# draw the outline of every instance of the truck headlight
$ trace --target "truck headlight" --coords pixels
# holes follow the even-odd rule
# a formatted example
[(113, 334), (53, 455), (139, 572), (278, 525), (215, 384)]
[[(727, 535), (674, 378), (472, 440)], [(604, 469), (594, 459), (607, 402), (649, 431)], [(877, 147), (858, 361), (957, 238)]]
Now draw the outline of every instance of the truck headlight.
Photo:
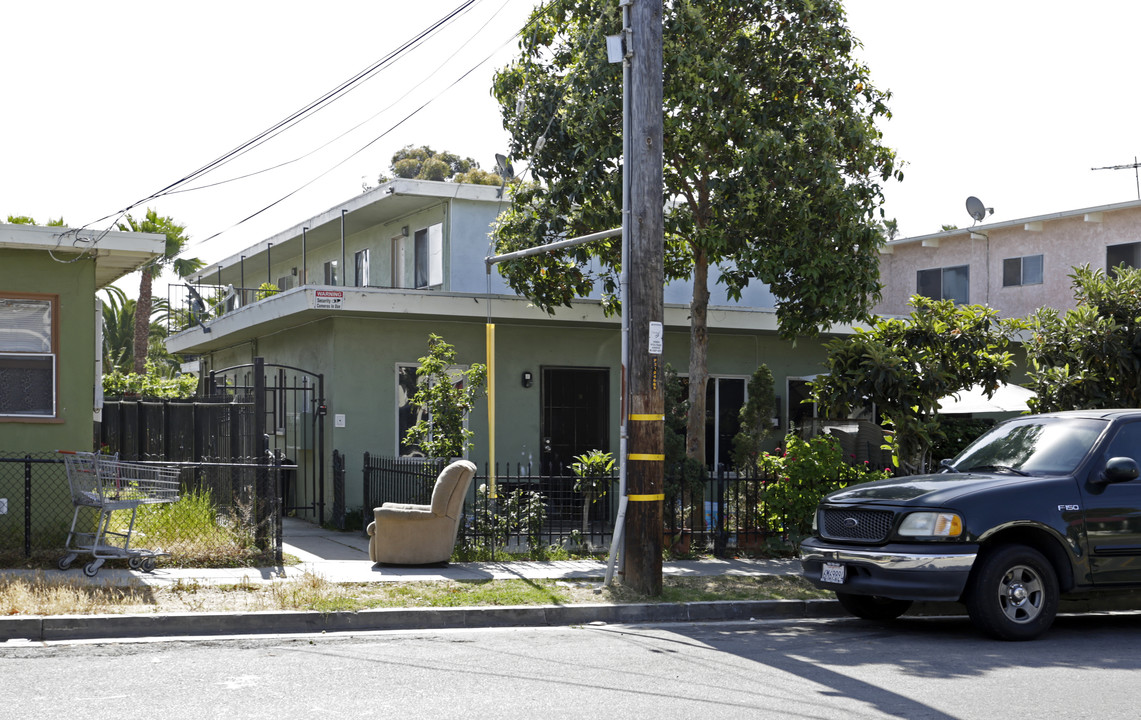
[(899, 535), (911, 537), (937, 537), (944, 538), (957, 537), (962, 534), (962, 520), (957, 514), (948, 512), (915, 512), (905, 517), (898, 531)]

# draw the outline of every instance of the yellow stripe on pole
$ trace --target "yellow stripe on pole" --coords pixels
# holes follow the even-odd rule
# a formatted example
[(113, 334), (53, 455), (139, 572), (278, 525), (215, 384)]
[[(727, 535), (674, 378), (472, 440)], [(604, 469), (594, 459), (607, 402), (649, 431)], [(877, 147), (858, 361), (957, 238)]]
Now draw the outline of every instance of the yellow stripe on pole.
[(628, 495), (627, 500), (634, 502), (643, 502), (664, 501), (665, 497), (665, 493), (660, 493), (658, 494), (650, 494)]
[(627, 456), (629, 460), (650, 461), (657, 461), (661, 462), (665, 460), (665, 454), (642, 454), (632, 453)]
[(487, 323), (486, 329), (487, 383), (488, 411), (489, 475), (488, 482), (489, 497), (493, 499), (497, 498), (495, 449), (496, 445), (495, 440), (495, 360), (495, 324)]
[(664, 421), (665, 417), (664, 414), (632, 414), (627, 417), (632, 421), (642, 421), (647, 422)]

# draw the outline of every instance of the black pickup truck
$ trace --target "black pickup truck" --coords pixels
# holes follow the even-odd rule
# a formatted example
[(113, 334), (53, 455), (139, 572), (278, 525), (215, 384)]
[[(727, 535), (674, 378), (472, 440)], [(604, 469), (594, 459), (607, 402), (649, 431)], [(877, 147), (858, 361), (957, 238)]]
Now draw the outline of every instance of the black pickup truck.
[(996, 425), (934, 474), (902, 477), (855, 486), (829, 494), (818, 507), (812, 536), (800, 545), (803, 574), (817, 587), (833, 590), (846, 611), (866, 619), (891, 620), (906, 612), (914, 601), (956, 601), (964, 603), (975, 626), (991, 636), (1012, 640), (1032, 639), (1044, 633), (1053, 622), (1062, 597), (1088, 597), (1141, 590), (1141, 410), (1098, 410), (1023, 416)]

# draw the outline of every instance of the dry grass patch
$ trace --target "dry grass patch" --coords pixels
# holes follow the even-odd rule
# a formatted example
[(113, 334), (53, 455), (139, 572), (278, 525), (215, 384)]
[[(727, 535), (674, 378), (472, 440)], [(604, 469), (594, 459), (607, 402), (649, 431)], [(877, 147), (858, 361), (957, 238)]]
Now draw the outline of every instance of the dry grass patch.
[(646, 597), (619, 583), (603, 589), (599, 581), (517, 580), (395, 582), (356, 584), (338, 584), (309, 572), (295, 578), (269, 583), (241, 582), (235, 585), (215, 586), (181, 581), (169, 587), (118, 587), (90, 583), (78, 578), (48, 581), (40, 575), (0, 579), (0, 615), (33, 615), (168, 612), (244, 612), (274, 610), (353, 611), (378, 608), (395, 608), (651, 602), (688, 602), (718, 600), (804, 599), (830, 597), (829, 593), (812, 588), (801, 576), (717, 577), (665, 577), (661, 597)]
[(46, 580), (41, 572), (30, 576), (0, 577), (0, 616), (21, 615), (62, 615), (85, 614), (125, 613), (146, 611), (154, 602), (152, 590), (142, 585), (118, 586), (94, 584), (78, 578), (63, 580)]

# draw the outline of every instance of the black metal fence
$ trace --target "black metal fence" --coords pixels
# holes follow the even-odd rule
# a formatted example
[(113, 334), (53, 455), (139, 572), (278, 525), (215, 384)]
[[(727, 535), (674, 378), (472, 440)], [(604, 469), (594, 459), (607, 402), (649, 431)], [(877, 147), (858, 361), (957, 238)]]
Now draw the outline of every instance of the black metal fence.
[[(179, 503), (142, 506), (131, 545), (170, 552), (175, 563), (240, 564), (254, 560), (281, 562), (282, 540), (281, 514), (278, 510), (283, 476), (289, 468), (281, 464), (199, 463), (173, 463), (180, 467), (181, 490)], [(20, 453), (0, 451), (0, 556), (8, 561), (61, 551), (65, 544), (74, 512), (65, 466), (58, 453)], [(92, 524), (96, 517), (80, 513), (80, 524)]]
[[(474, 478), (466, 503), (459, 535), (459, 546), (485, 547), (492, 553), (498, 549), (521, 552), (554, 546), (594, 549), (607, 547), (613, 530), (617, 481), (609, 477), (610, 490), (596, 497), (576, 489), (577, 477), (541, 472), (529, 465), (497, 465), (493, 474), (487, 465)], [(385, 457), (365, 453), (364, 458), (364, 494), (365, 522), (371, 521), (371, 510), (387, 502), (429, 504), (433, 484), (447, 460)]]

